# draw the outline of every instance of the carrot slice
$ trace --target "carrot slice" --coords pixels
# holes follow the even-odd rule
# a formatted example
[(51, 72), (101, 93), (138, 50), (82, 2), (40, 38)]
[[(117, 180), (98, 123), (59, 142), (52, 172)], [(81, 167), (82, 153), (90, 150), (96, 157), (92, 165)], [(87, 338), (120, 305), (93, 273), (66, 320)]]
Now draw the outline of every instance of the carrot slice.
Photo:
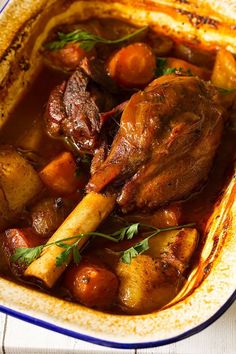
[(74, 265), (66, 272), (64, 284), (68, 288), (74, 299), (83, 304), (89, 307), (105, 308), (109, 308), (116, 298), (119, 284), (117, 276), (110, 270), (98, 261), (93, 258), (86, 257), (79, 265)]
[(68, 152), (63, 152), (47, 165), (44, 168), (39, 174), (43, 182), (48, 188), (51, 191), (57, 194), (62, 195), (67, 195), (73, 193), (75, 193), (78, 188), (83, 188), (85, 184), (85, 179), (83, 174), (77, 176), (77, 167), (74, 159), (72, 153)]
[(126, 87), (143, 87), (149, 83), (153, 78), (155, 73), (156, 61), (155, 56), (151, 48), (147, 44), (143, 43), (134, 43), (122, 48), (117, 52), (114, 53), (109, 59), (107, 63), (107, 70), (109, 75), (120, 85)]
[(188, 71), (195, 75), (204, 80), (209, 80), (210, 78), (210, 73), (207, 69), (199, 67), (188, 62), (184, 60), (176, 58), (168, 58), (165, 60), (167, 60), (166, 64), (167, 68), (175, 68), (178, 70), (180, 69), (184, 71)]

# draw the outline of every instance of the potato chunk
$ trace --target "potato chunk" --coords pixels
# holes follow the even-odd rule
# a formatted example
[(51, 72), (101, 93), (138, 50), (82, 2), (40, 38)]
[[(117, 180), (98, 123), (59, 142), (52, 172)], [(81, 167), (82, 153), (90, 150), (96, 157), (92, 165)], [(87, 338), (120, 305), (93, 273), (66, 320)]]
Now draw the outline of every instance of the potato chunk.
[(162, 233), (152, 238), (149, 242), (150, 248), (147, 253), (153, 257), (160, 257), (169, 263), (175, 266), (179, 271), (183, 271), (188, 265), (188, 263), (196, 247), (198, 240), (198, 234), (196, 229), (186, 228), (180, 230), (175, 230)]
[(132, 260), (130, 265), (120, 262), (119, 263), (116, 271), (120, 281), (119, 295), (118, 296), (121, 307), (126, 313), (135, 314), (147, 313), (163, 306), (173, 298), (176, 294), (179, 277), (175, 268), (171, 266), (166, 267), (157, 259), (155, 259), (147, 255), (141, 255)]
[(10, 212), (9, 210), (7, 201), (5, 197), (4, 192), (1, 188), (0, 190), (0, 230), (3, 230), (7, 225), (8, 221), (10, 217)]
[(26, 204), (30, 202), (40, 191), (42, 186), (40, 179), (38, 175), (31, 165), (15, 150), (11, 147), (0, 147), (0, 187), (4, 194), (5, 199), (7, 203), (9, 211), (12, 215), (18, 214)]
[(31, 211), (32, 227), (35, 233), (39, 234), (42, 237), (48, 238), (62, 223), (71, 210), (72, 208), (72, 203), (67, 203), (69, 202), (60, 198), (56, 199), (52, 198), (44, 198), (39, 201), (32, 207)]
[(236, 62), (233, 55), (228, 51), (224, 49), (222, 49), (218, 51), (215, 62), (212, 74), (211, 80), (214, 85), (220, 88), (226, 89), (230, 90), (236, 88)]
[(131, 264), (124, 264), (120, 260), (116, 268), (116, 272), (120, 280), (119, 297), (118, 295), (120, 305), (125, 312), (135, 314), (147, 313), (162, 307), (175, 297), (182, 284), (184, 279), (182, 275), (184, 271), (187, 267), (190, 259), (197, 245), (198, 235), (197, 230), (187, 228), (182, 230), (166, 232), (155, 237), (150, 242), (150, 249), (146, 254), (140, 255), (132, 260)]

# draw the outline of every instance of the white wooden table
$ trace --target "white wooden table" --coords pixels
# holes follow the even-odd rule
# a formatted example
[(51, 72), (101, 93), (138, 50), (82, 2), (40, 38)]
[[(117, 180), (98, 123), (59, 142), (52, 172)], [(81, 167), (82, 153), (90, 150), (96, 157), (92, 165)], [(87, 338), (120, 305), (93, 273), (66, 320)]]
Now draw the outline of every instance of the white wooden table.
[(50, 331), (24, 322), (0, 313), (0, 353), (7, 354), (38, 354), (42, 353), (47, 354), (73, 354), (71, 353), (84, 354), (100, 353), (104, 354), (108, 353), (143, 354), (236, 354), (236, 302), (231, 307), (222, 317), (209, 327), (200, 333), (177, 343), (157, 348), (137, 350), (123, 350), (111, 349), (91, 344), (62, 335)]

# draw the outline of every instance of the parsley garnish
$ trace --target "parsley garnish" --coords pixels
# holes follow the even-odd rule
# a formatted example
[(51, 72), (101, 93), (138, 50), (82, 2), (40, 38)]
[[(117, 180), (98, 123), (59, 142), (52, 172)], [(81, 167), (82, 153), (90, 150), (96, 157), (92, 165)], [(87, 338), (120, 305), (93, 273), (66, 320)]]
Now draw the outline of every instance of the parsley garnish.
[(137, 243), (133, 246), (119, 253), (121, 258), (122, 263), (130, 264), (132, 259), (143, 253), (149, 249), (149, 239), (157, 235), (162, 232), (181, 229), (181, 228), (186, 227), (191, 227), (195, 225), (196, 224), (188, 224), (177, 226), (170, 227), (166, 228), (157, 228), (153, 226), (150, 225), (140, 224), (143, 228), (150, 228), (154, 231), (150, 231), (150, 234), (145, 238), (141, 241)]
[(158, 57), (156, 61), (156, 76), (158, 77), (164, 75), (164, 73), (167, 67), (167, 60), (164, 58)]
[(57, 33), (58, 37), (58, 40), (46, 43), (45, 47), (50, 50), (57, 50), (63, 48), (69, 43), (74, 43), (79, 42), (80, 44), (80, 48), (84, 49), (85, 51), (89, 51), (93, 49), (95, 45), (99, 43), (108, 44), (119, 44), (132, 38), (136, 36), (141, 33), (147, 29), (147, 27), (145, 26), (132, 33), (125, 36), (121, 38), (114, 40), (110, 40), (83, 30), (82, 29), (78, 29), (72, 32), (67, 33), (59, 32)]
[(44, 247), (44, 245), (41, 245), (36, 247), (30, 248), (16, 248), (16, 250), (14, 254), (12, 255), (11, 260), (14, 262), (23, 263), (27, 265), (28, 265), (33, 261), (31, 260), (37, 259), (40, 255)]
[(219, 92), (220, 93), (224, 95), (229, 94), (236, 91), (236, 87), (232, 89), (226, 89), (218, 87), (216, 87)]
[[(190, 227), (195, 225), (193, 224), (189, 224), (176, 226), (165, 228), (157, 228), (153, 226), (139, 223), (135, 223), (122, 228), (110, 235), (98, 232), (91, 232), (80, 234), (54, 242), (42, 245), (37, 246), (32, 248), (17, 248), (14, 254), (12, 255), (11, 260), (20, 264), (24, 264), (28, 265), (40, 256), (42, 251), (46, 248), (55, 245), (63, 249), (63, 252), (57, 257), (55, 261), (57, 266), (61, 266), (65, 263), (68, 263), (72, 254), (73, 260), (77, 265), (81, 259), (81, 255), (79, 251), (78, 245), (81, 239), (85, 237), (91, 236), (95, 236), (102, 237), (116, 243), (126, 239), (130, 240), (142, 229), (150, 234), (146, 238), (124, 251), (117, 253), (120, 255), (121, 261), (125, 263), (130, 264), (131, 260), (140, 254), (144, 252), (149, 249), (149, 239), (164, 231), (176, 230), (180, 229), (184, 227)], [(76, 240), (72, 244), (68, 244), (65, 242), (70, 240)]]
[(158, 59), (157, 57), (156, 68), (156, 76), (159, 77), (164, 75), (168, 75), (172, 74), (188, 76), (193, 76), (193, 74), (190, 69), (188, 69), (186, 70), (180, 67), (179, 68), (173, 67), (175, 68), (169, 68), (167, 65), (167, 59), (159, 57)]

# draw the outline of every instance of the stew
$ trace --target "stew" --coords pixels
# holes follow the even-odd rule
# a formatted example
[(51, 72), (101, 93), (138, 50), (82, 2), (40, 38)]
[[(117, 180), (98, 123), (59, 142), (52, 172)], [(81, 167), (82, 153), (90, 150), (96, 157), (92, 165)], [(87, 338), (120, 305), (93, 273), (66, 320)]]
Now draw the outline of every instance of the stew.
[(222, 48), (216, 53), (204, 51), (156, 33), (147, 27), (137, 28), (127, 23), (112, 19), (92, 19), (82, 23), (67, 24), (53, 30), (41, 50), (44, 65), (37, 78), (16, 108), (0, 133), (0, 227), (1, 231), (0, 274), (29, 286), (39, 286), (39, 291), (49, 291), (54, 295), (100, 310), (126, 314), (142, 314), (158, 310), (171, 301), (181, 289), (198, 258), (204, 242), (205, 226), (224, 187), (231, 176), (235, 151), (236, 79), (236, 60), (230, 52)]

